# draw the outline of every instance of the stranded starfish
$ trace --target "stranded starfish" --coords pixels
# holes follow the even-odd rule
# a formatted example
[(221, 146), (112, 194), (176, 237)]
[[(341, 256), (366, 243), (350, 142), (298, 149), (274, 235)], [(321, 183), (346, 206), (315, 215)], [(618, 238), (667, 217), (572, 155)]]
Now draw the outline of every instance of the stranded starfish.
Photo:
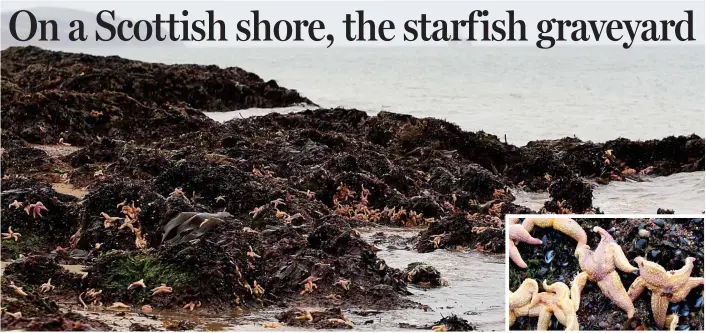
[(144, 279), (141, 279), (141, 280), (131, 283), (127, 288), (128, 290), (135, 289), (139, 287), (146, 288), (145, 284), (144, 283)]
[[(555, 316), (559, 322), (565, 326), (567, 330), (578, 330), (579, 326), (576, 312), (575, 301), (570, 298), (571, 293), (568, 286), (562, 282), (557, 282), (551, 285), (547, 285), (545, 280), (542, 285), (546, 291), (535, 295), (527, 305), (514, 309), (514, 315), (521, 316), (539, 317), (537, 326), (537, 330), (547, 331), (551, 322), (551, 317)], [(511, 317), (511, 324), (514, 319)]]
[(48, 282), (44, 283), (45, 284), (40, 285), (40, 291), (44, 293), (52, 290), (56, 287), (51, 284), (51, 279), (49, 279)]
[(538, 293), (538, 286), (537, 282), (533, 279), (525, 279), (520, 286), (516, 291), (511, 293), (509, 300), (509, 306), (510, 310), (509, 317), (510, 326), (514, 325), (517, 316), (515, 310), (523, 307), (529, 305), (531, 301), (535, 298)]
[(651, 306), (656, 326), (660, 329), (664, 327), (668, 306), (670, 302), (676, 303), (682, 301), (689, 293), (693, 288), (704, 284), (704, 278), (689, 277), (694, 266), (695, 258), (689, 256), (686, 260), (686, 264), (679, 270), (666, 271), (663, 267), (656, 263), (648, 261), (641, 257), (638, 257), (633, 260), (639, 265), (640, 275), (630, 287), (628, 295), (633, 302), (647, 287), (651, 292)]
[(626, 312), (629, 319), (633, 317), (635, 310), (630, 298), (625, 290), (618, 274), (615, 269), (617, 268), (624, 272), (628, 273), (637, 271), (637, 269), (631, 265), (620, 247), (609, 233), (601, 227), (596, 226), (592, 230), (601, 234), (601, 240), (595, 251), (591, 251), (589, 246), (585, 244), (579, 244), (575, 250), (575, 254), (579, 261), (579, 265), (582, 271), (576, 278), (576, 282), (575, 289), (571, 292), (580, 296), (587, 280), (596, 282), (603, 293), (606, 296), (615, 304)]
[(21, 202), (16, 201), (18, 200), (14, 200), (13, 203), (9, 204), (8, 208), (12, 208), (19, 209), (17, 208), (22, 207), (23, 203)]
[(2, 239), (14, 239), (16, 243), (21, 235), (20, 233), (13, 232), (11, 228), (12, 227), (8, 227), (8, 233), (1, 233)]
[(158, 287), (156, 287), (151, 290), (153, 292), (152, 296), (159, 294), (166, 293), (170, 293), (172, 292), (172, 288), (170, 287), (168, 287), (164, 284), (162, 284)]
[(567, 235), (576, 240), (579, 245), (586, 244), (587, 242), (587, 236), (584, 230), (575, 220), (567, 218), (526, 218), (521, 225), (530, 233), (534, 226), (538, 226), (544, 228), (551, 227)]
[[(523, 268), (527, 267), (526, 263), (522, 259), (516, 244), (520, 242), (524, 242), (530, 244), (537, 245), (542, 244), (542, 241), (536, 238), (532, 237), (527, 229), (523, 225), (517, 224), (510, 224), (508, 228), (509, 232), (510, 241), (508, 245), (510, 258), (518, 267)], [(512, 222), (516, 222), (516, 220)]]
[(47, 211), (49, 210), (44, 206), (42, 202), (38, 201), (34, 204), (31, 204), (25, 208), (26, 213), (29, 215), (30, 211), (35, 219), (37, 216), (42, 217), (41, 212), (42, 210)]

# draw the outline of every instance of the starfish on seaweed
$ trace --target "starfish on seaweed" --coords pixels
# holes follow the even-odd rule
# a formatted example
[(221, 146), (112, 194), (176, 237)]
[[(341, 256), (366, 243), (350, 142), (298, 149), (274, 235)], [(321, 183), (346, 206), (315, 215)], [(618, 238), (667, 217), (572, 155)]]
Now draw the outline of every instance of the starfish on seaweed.
[(25, 207), (25, 210), (28, 215), (32, 214), (35, 219), (37, 216), (42, 217), (41, 212), (42, 210), (47, 211), (49, 210), (44, 206), (42, 202), (38, 201), (34, 204), (30, 204), (29, 206)]
[(582, 272), (576, 278), (577, 284), (572, 287), (572, 293), (580, 296), (584, 286), (588, 280), (596, 282), (603, 293), (607, 297), (620, 308), (627, 313), (628, 319), (632, 318), (635, 312), (633, 304), (624, 287), (615, 268), (627, 273), (636, 272), (637, 268), (633, 267), (629, 262), (622, 249), (608, 232), (601, 227), (595, 226), (592, 230), (601, 234), (601, 240), (595, 251), (591, 251), (589, 246), (585, 244), (579, 244), (575, 251)]
[(517, 224), (518, 220), (514, 218), (508, 228), (509, 232), (510, 242), (508, 242), (510, 259), (520, 268), (526, 268), (527, 265), (522, 258), (516, 245), (520, 242), (524, 242), (530, 244), (537, 245), (542, 244), (542, 241), (536, 238), (532, 237), (527, 229), (521, 224)]
[(662, 266), (654, 262), (648, 261), (641, 257), (638, 257), (633, 260), (639, 265), (640, 275), (630, 286), (628, 294), (631, 300), (635, 300), (647, 287), (651, 292), (651, 306), (656, 326), (660, 329), (664, 327), (668, 307), (670, 302), (676, 303), (684, 300), (692, 289), (705, 283), (703, 277), (690, 277), (694, 264), (695, 258), (689, 256), (686, 260), (686, 264), (679, 270), (666, 271)]
[(8, 227), (8, 233), (1, 233), (2, 239), (14, 239), (14, 240), (16, 243), (21, 235), (20, 233), (14, 232), (12, 231), (11, 227)]
[[(510, 313), (514, 316), (521, 316), (538, 317), (537, 330), (547, 331), (550, 325), (552, 316), (556, 317), (559, 322), (565, 326), (566, 330), (578, 330), (579, 326), (576, 313), (577, 311), (576, 302), (571, 297), (571, 293), (569, 288), (564, 282), (556, 282), (548, 286), (544, 280), (543, 285), (545, 292), (536, 294), (527, 305), (515, 309)], [(513, 317), (510, 318), (512, 323)]]

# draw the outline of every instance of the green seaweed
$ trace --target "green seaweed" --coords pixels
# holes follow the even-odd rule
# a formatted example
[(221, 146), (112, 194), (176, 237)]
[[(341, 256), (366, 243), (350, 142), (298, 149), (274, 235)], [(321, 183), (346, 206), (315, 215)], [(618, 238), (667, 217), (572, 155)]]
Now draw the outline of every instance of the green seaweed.
[(106, 273), (103, 285), (107, 288), (124, 289), (133, 282), (143, 279), (145, 284), (149, 286), (157, 286), (161, 284), (165, 284), (171, 287), (178, 288), (189, 285), (195, 282), (196, 277), (187, 270), (177, 265), (160, 262), (152, 255), (141, 253), (134, 253), (126, 255), (122, 255), (117, 251), (109, 251), (101, 257), (101, 261), (106, 262)]
[(12, 239), (2, 239), (0, 243), (2, 247), (2, 259), (17, 259), (20, 254), (26, 254), (40, 246), (44, 243), (44, 238), (36, 235), (30, 235), (26, 236), (21, 236), (17, 242)]

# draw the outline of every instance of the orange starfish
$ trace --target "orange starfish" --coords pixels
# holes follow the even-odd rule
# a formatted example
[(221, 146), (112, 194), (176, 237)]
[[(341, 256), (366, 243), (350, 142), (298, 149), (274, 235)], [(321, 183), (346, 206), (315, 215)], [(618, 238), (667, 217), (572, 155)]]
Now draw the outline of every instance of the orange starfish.
[(575, 254), (579, 261), (579, 265), (582, 271), (576, 278), (576, 289), (572, 292), (580, 296), (587, 280), (596, 282), (603, 293), (606, 296), (615, 304), (626, 312), (629, 319), (633, 317), (635, 310), (630, 298), (624, 288), (616, 269), (617, 268), (624, 272), (628, 273), (637, 271), (637, 269), (631, 265), (620, 247), (609, 233), (601, 227), (596, 226), (592, 230), (601, 234), (601, 240), (595, 251), (591, 251), (589, 246), (585, 244), (579, 244), (575, 250)]
[(703, 278), (690, 277), (691, 271), (693, 270), (695, 258), (689, 256), (686, 260), (686, 264), (679, 270), (666, 271), (662, 266), (654, 262), (648, 261), (641, 257), (638, 257), (633, 260), (639, 265), (640, 275), (630, 287), (628, 295), (633, 302), (646, 288), (650, 290), (652, 294), (651, 299), (651, 306), (656, 326), (660, 329), (664, 327), (668, 306), (670, 302), (676, 303), (682, 301), (689, 293), (694, 288), (705, 283)]

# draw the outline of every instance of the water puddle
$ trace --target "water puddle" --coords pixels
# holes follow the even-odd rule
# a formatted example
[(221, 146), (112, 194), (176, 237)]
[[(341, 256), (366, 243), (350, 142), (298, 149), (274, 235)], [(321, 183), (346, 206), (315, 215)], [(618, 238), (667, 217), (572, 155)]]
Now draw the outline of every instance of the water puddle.
[(90, 192), (87, 189), (74, 187), (72, 184), (66, 183), (52, 183), (51, 185), (54, 190), (59, 193), (73, 196), (81, 199)]
[(82, 149), (82, 147), (71, 146), (61, 145), (29, 145), (33, 148), (38, 149), (45, 151), (50, 157), (59, 157), (66, 156), (78, 150)]

